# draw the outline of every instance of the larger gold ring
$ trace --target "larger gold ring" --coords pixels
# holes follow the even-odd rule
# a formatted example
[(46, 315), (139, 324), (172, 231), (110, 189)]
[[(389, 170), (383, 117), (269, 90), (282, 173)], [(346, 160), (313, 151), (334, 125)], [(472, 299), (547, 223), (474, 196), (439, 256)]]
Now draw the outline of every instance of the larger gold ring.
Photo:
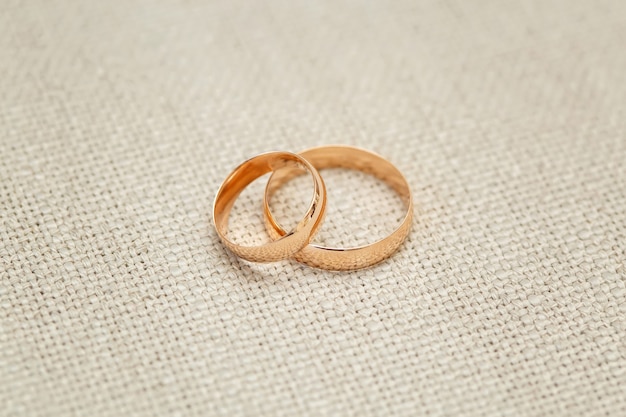
[[(407, 181), (398, 169), (388, 161), (379, 155), (363, 149), (349, 146), (334, 145), (312, 148), (299, 153), (303, 157), (308, 160), (317, 170), (334, 167), (341, 167), (358, 170), (373, 175), (387, 183), (401, 196), (407, 209), (406, 215), (396, 230), (388, 236), (372, 244), (353, 248), (333, 248), (310, 244), (293, 256), (298, 261), (317, 268), (333, 270), (350, 270), (368, 267), (385, 259), (395, 251), (407, 236), (411, 226), (413, 214), (413, 207), (411, 193)], [(268, 232), (273, 239), (279, 239), (288, 233), (277, 223), (270, 210), (269, 205), (270, 199), (283, 184), (301, 174), (292, 170), (281, 170), (273, 173), (268, 182), (265, 193), (264, 208), (265, 221)]]
[[(255, 262), (270, 262), (290, 258), (308, 244), (323, 221), (326, 207), (326, 191), (324, 183), (317, 170), (303, 157), (289, 152), (269, 152), (257, 156), (246, 161), (237, 167), (227, 178), (219, 189), (214, 202), (213, 213), (214, 223), (218, 234), (223, 243), (234, 253), (244, 259)], [(284, 232), (280, 239), (267, 244), (259, 246), (244, 246), (234, 243), (226, 237), (229, 214), (239, 194), (251, 183), (256, 179), (267, 173), (287, 167), (295, 169), (300, 175), (304, 169), (311, 174), (314, 184), (314, 192), (312, 201), (304, 217), (291, 232)]]

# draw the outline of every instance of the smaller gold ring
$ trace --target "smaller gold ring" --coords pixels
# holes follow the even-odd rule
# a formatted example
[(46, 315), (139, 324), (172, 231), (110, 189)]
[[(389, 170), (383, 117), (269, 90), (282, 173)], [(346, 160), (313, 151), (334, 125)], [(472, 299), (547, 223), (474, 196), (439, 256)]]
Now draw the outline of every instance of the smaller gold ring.
[[(357, 147), (338, 145), (333, 145), (309, 149), (299, 153), (303, 157), (309, 161), (316, 169), (320, 170), (325, 168), (340, 167), (358, 170), (373, 175), (386, 183), (401, 196), (407, 210), (406, 214), (400, 225), (388, 236), (374, 243), (354, 248), (332, 248), (314, 244), (310, 244), (294, 255), (295, 259), (310, 266), (331, 270), (350, 270), (364, 268), (375, 264), (387, 258), (397, 249), (407, 236), (412, 223), (413, 211), (413, 204), (409, 186), (404, 176), (395, 166), (378, 154)], [(288, 169), (274, 172), (271, 176), (266, 187), (264, 203), (264, 215), (266, 227), (272, 239), (279, 239), (288, 233), (277, 223), (270, 210), (269, 205), (270, 199), (283, 184), (301, 174), (292, 170)]]
[[(318, 172), (307, 160), (300, 156), (289, 152), (268, 152), (249, 159), (237, 167), (226, 179), (218, 191), (213, 208), (213, 220), (218, 234), (224, 245), (241, 258), (255, 262), (271, 262), (289, 258), (308, 244), (313, 237), (323, 220), (326, 208), (326, 191), (324, 183)], [(238, 196), (252, 182), (263, 175), (282, 168), (289, 168), (299, 173), (305, 170), (312, 175), (314, 186), (314, 192), (312, 201), (305, 215), (292, 231), (284, 233), (279, 239), (261, 246), (244, 246), (234, 243), (226, 237), (230, 212)]]

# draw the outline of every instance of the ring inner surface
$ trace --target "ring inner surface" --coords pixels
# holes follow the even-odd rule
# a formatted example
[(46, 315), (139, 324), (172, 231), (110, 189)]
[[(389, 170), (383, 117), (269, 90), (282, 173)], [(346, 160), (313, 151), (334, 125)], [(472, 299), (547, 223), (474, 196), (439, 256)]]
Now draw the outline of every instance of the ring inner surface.
[(253, 159), (243, 164), (225, 181), (215, 205), (215, 223), (225, 237), (232, 242), (240, 246), (254, 246), (272, 243), (271, 238), (260, 242), (258, 237), (267, 236), (263, 223), (262, 212), (259, 208), (262, 200), (264, 185), (263, 177), (279, 170), (289, 170), (296, 175), (309, 179), (306, 185), (308, 199), (298, 217), (293, 224), (293, 229), (301, 221), (311, 207), (314, 196), (314, 182), (312, 174), (298, 159), (275, 156), (271, 158)]

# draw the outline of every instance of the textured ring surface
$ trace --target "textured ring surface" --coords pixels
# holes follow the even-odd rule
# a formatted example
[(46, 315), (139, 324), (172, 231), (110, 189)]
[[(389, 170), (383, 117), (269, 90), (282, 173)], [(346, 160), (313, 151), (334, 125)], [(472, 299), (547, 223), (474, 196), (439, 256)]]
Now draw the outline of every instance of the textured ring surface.
[[(271, 262), (289, 258), (308, 244), (323, 221), (326, 205), (326, 192), (324, 182), (316, 169), (304, 157), (288, 152), (268, 152), (249, 159), (240, 165), (229, 175), (220, 188), (216, 196), (213, 208), (213, 219), (218, 234), (224, 245), (237, 255), (247, 260), (255, 262)], [(304, 217), (290, 232), (286, 232), (279, 238), (267, 244), (258, 246), (243, 246), (235, 243), (227, 238), (228, 220), (230, 212), (239, 194), (252, 182), (263, 175), (282, 168), (291, 168), (289, 172), (297, 172), (308, 171), (313, 178), (314, 192), (312, 201)]]
[[(340, 145), (332, 145), (313, 148), (299, 153), (311, 163), (317, 170), (334, 167), (340, 167), (358, 170), (372, 175), (382, 180), (400, 195), (406, 206), (407, 212), (400, 224), (390, 235), (372, 244), (351, 248), (338, 248), (326, 247), (311, 243), (293, 256), (298, 261), (317, 268), (333, 270), (350, 270), (364, 268), (377, 263), (387, 258), (397, 249), (407, 236), (412, 223), (413, 211), (412, 197), (408, 183), (402, 174), (395, 166), (378, 154), (356, 147)], [(277, 223), (270, 210), (269, 203), (271, 198), (280, 187), (288, 181), (302, 173), (287, 169), (274, 172), (270, 178), (265, 190), (264, 211), (265, 224), (269, 234), (274, 239), (280, 239), (288, 233)]]

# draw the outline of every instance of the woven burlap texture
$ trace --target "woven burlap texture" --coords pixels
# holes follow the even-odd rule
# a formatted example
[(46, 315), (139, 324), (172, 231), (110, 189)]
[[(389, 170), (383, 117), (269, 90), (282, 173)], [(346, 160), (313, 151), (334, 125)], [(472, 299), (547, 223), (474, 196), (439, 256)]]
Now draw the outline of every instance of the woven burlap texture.
[[(626, 2), (622, 1), (307, 1), (5, 1), (0, 6), (0, 416), (297, 416), (626, 416)], [(240, 261), (222, 247), (211, 223), (212, 200), (221, 182), (236, 165), (258, 153), (273, 150), (297, 151), (332, 142), (356, 145), (381, 153), (405, 174), (415, 195), (415, 221), (408, 239), (391, 259), (367, 270), (342, 273), (315, 270), (291, 261), (257, 265)], [(358, 173), (333, 170), (323, 173), (329, 189), (329, 212), (318, 239), (331, 244), (363, 244), (389, 232), (403, 214), (398, 197), (376, 180)], [(262, 180), (243, 192), (231, 219), (233, 239), (257, 244), (266, 239), (261, 218)], [(283, 223), (295, 225), (311, 193), (309, 181), (287, 185), (272, 203)]]

